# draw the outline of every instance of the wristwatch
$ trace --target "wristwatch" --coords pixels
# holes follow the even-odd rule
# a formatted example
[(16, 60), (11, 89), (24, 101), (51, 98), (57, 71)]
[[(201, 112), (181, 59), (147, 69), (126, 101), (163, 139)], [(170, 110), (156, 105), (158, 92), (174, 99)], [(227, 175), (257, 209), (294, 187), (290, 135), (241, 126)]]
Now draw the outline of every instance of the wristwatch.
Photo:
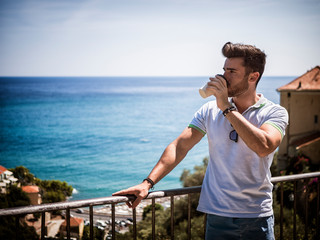
[(230, 112), (232, 111), (236, 111), (237, 109), (233, 106), (231, 106), (227, 108), (223, 111), (223, 116), (225, 116)]

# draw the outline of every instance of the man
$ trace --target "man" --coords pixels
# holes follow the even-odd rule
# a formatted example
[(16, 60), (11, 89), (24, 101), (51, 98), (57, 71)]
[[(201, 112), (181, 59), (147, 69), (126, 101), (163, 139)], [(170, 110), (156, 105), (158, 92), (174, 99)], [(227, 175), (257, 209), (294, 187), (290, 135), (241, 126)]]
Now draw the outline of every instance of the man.
[(284, 108), (269, 101), (260, 94), (256, 94), (256, 87), (264, 71), (266, 55), (259, 49), (250, 45), (227, 43), (222, 47), (222, 53), (226, 58), (224, 66), (224, 77), (217, 75), (208, 82), (207, 93), (215, 96), (216, 100), (204, 104), (196, 113), (189, 126), (165, 150), (160, 159), (147, 178), (139, 185), (118, 192), (113, 195), (133, 194), (138, 198), (132, 203), (127, 204), (134, 209), (147, 194), (150, 188), (170, 172), (186, 155), (191, 148), (201, 140), (203, 136), (207, 134), (209, 145), (209, 152), (210, 158), (202, 187), (199, 203), (198, 210), (207, 213), (207, 224), (206, 239), (274, 239), (273, 227), (272, 188), (270, 168), (275, 150), (279, 145), (284, 135), (285, 129), (288, 123), (288, 114)]

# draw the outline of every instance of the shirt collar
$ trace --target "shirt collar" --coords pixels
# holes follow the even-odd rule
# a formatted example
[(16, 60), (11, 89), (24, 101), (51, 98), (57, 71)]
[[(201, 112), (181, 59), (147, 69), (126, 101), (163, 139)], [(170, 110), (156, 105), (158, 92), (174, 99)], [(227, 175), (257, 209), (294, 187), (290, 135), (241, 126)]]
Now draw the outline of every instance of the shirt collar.
[(251, 108), (261, 108), (267, 103), (267, 99), (262, 95), (264, 94), (258, 94), (258, 96), (260, 96), (259, 100), (253, 105), (252, 104)]
[[(260, 97), (258, 101), (253, 105), (249, 107), (246, 111), (252, 108), (258, 109), (263, 107), (267, 103), (267, 99), (262, 95), (264, 94), (259, 93), (258, 96)], [(236, 106), (233, 101), (231, 97), (230, 100), (229, 100), (231, 104), (235, 107), (236, 107)]]

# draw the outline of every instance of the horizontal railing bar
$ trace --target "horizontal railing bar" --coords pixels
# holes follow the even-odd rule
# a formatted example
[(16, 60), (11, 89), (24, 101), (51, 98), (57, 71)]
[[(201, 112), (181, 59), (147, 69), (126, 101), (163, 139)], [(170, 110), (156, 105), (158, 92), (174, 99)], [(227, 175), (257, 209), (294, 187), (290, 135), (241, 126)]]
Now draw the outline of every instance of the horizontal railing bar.
[[(105, 197), (89, 199), (81, 200), (68, 201), (53, 203), (20, 207), (9, 208), (5, 209), (0, 209), (0, 216), (13, 215), (19, 215), (31, 213), (43, 212), (59, 210), (64, 210), (68, 208), (72, 209), (77, 208), (100, 205), (119, 203), (135, 200), (135, 196), (113, 196), (109, 197)], [(159, 198), (169, 196), (179, 195), (183, 195), (189, 193), (193, 193), (200, 192), (201, 186), (195, 187), (189, 187), (177, 189), (172, 189), (160, 191), (150, 192), (146, 199)]]
[[(27, 206), (10, 208), (4, 209), (0, 209), (0, 216), (16, 215), (20, 215), (32, 213), (44, 212), (69, 209), (85, 207), (120, 203), (134, 200), (136, 196), (114, 196), (97, 198), (81, 200), (67, 201), (54, 203), (50, 203), (38, 205)], [(201, 190), (201, 186), (196, 186), (192, 187), (189, 187), (173, 189), (158, 191), (150, 192), (146, 199), (158, 198), (174, 196), (179, 195), (184, 195), (192, 193), (199, 193)], [(315, 172), (311, 173), (299, 174), (294, 175), (274, 177), (270, 179), (274, 183), (285, 181), (291, 181), (308, 178), (316, 177), (320, 177), (320, 172)]]
[(304, 179), (316, 177), (320, 177), (320, 172), (311, 172), (313, 173), (308, 173), (298, 174), (282, 176), (274, 177), (271, 178), (271, 182), (274, 183), (282, 182), (287, 181), (292, 181)]

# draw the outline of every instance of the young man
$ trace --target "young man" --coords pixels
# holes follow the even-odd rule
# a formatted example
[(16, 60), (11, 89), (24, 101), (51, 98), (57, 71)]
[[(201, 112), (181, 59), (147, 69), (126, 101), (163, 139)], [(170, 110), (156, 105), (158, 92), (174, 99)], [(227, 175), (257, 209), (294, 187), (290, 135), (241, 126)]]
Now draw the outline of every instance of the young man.
[(137, 198), (133, 203), (127, 204), (134, 209), (147, 194), (150, 188), (170, 172), (186, 155), (191, 148), (201, 140), (203, 136), (207, 134), (210, 158), (202, 187), (199, 203), (198, 210), (208, 214), (207, 219), (207, 226), (206, 239), (274, 239), (273, 229), (272, 188), (270, 168), (275, 150), (279, 146), (288, 123), (288, 114), (284, 108), (269, 101), (260, 94), (256, 94), (256, 87), (264, 71), (266, 55), (259, 49), (250, 45), (227, 43), (222, 47), (222, 53), (226, 58), (224, 66), (224, 78), (217, 75), (208, 82), (207, 91), (217, 99), (204, 104), (195, 114), (189, 126), (165, 150), (160, 159), (147, 178), (140, 184), (113, 194), (118, 195), (134, 194)]

